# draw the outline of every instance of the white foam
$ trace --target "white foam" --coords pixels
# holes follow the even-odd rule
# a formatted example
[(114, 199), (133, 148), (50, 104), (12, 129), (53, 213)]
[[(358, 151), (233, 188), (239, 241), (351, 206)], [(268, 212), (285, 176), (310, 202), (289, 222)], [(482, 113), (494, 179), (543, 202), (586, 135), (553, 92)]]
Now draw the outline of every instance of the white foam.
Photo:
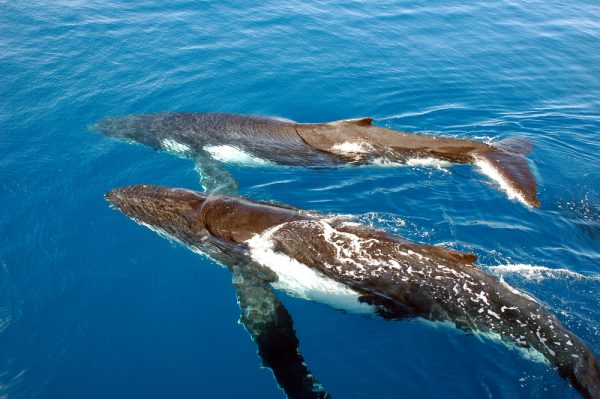
[(204, 150), (210, 153), (211, 157), (216, 160), (227, 163), (242, 164), (248, 166), (259, 166), (272, 165), (272, 162), (256, 157), (236, 147), (228, 145), (219, 145), (217, 146), (205, 146)]
[(403, 162), (391, 160), (385, 157), (378, 157), (371, 160), (368, 166), (373, 165), (379, 167), (402, 167), (425, 168), (434, 168), (441, 171), (447, 172), (447, 169), (452, 166), (452, 163), (431, 157), (425, 158), (409, 158)]
[(500, 283), (506, 287), (511, 293), (522, 296), (523, 297), (534, 302), (539, 303), (536, 299), (529, 295), (513, 287), (504, 281), (502, 274), (500, 277)]
[(297, 297), (326, 304), (332, 307), (355, 313), (373, 313), (372, 309), (369, 305), (359, 302), (357, 292), (340, 283), (326, 277), (305, 265), (283, 254), (275, 252), (270, 237), (281, 225), (270, 229), (260, 235), (256, 235), (251, 239), (247, 241), (252, 258), (259, 263), (267, 267), (277, 274), (279, 279), (273, 286)]
[(406, 165), (414, 167), (431, 167), (435, 168), (439, 170), (445, 170), (452, 165), (450, 162), (438, 159), (431, 157), (425, 158), (410, 158), (406, 161)]
[(361, 158), (360, 155), (363, 154), (367, 154), (373, 151), (373, 146), (365, 141), (347, 141), (342, 143), (336, 144), (331, 147), (332, 152), (345, 155), (354, 155), (357, 160)]
[(378, 118), (378, 120), (391, 120), (404, 118), (408, 118), (418, 116), (422, 116), (441, 111), (452, 110), (462, 110), (466, 108), (465, 105), (458, 103), (452, 103), (448, 104), (444, 104), (439, 106), (431, 107), (421, 111), (411, 112), (407, 112), (386, 117), (382, 118)]
[(285, 184), (290, 183), (295, 181), (295, 179), (288, 179), (284, 180), (279, 180), (261, 184), (258, 184), (251, 187), (249, 188), (252, 189), (263, 188), (275, 185), (281, 184)]
[(362, 166), (365, 167), (374, 166), (381, 167), (399, 167), (406, 166), (406, 164), (395, 161), (393, 161), (385, 157), (378, 157), (373, 159), (369, 162), (370, 163)]
[(488, 267), (491, 272), (497, 275), (508, 274), (517, 274), (525, 279), (538, 281), (546, 279), (565, 279), (588, 280), (596, 280), (600, 281), (600, 276), (597, 275), (587, 276), (564, 268), (554, 269), (543, 266), (524, 264), (509, 264)]
[(503, 191), (505, 191), (509, 199), (514, 199), (519, 201), (526, 205), (526, 206), (531, 207), (531, 205), (527, 202), (522, 194), (509, 184), (495, 167), (487, 161), (476, 157), (475, 165), (479, 167), (480, 171), (498, 184)]

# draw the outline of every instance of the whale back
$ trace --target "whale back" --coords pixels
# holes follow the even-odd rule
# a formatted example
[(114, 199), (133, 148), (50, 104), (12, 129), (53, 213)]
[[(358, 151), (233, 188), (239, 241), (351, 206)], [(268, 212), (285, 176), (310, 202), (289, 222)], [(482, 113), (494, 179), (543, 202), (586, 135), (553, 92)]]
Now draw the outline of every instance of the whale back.
[(379, 157), (385, 157), (393, 161), (414, 157), (412, 158), (434, 157), (456, 163), (467, 163), (471, 161), (471, 155), (476, 151), (487, 147), (487, 145), (476, 141), (414, 134), (401, 131), (392, 130), (372, 125), (372, 118), (360, 118), (319, 124), (300, 124), (296, 127), (299, 136), (307, 143), (317, 149), (335, 154), (354, 158), (358, 161), (363, 161)]
[(260, 203), (238, 197), (228, 196), (214, 196), (208, 198), (203, 205), (199, 215), (199, 220), (211, 235), (235, 243), (241, 243), (248, 240), (257, 234), (261, 234), (266, 230), (274, 226), (284, 223), (301, 220), (305, 220), (309, 218), (296, 208), (280, 206), (280, 205)]

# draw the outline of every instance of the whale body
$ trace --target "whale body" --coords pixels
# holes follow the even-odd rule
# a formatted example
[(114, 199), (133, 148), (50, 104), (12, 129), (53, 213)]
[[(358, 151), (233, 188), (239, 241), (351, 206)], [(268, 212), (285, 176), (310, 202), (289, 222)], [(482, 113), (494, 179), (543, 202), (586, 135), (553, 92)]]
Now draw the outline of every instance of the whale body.
[(271, 288), (281, 289), (293, 295), (353, 312), (368, 312), (390, 319), (420, 318), (437, 322), (449, 321), (459, 329), (495, 335), (517, 347), (537, 351), (586, 398), (600, 399), (600, 364), (596, 355), (575, 335), (563, 327), (557, 318), (532, 298), (474, 266), (476, 256), (438, 246), (424, 245), (340, 218), (308, 212), (291, 207), (258, 202), (234, 196), (216, 195), (159, 186), (138, 185), (115, 189), (105, 195), (113, 207), (140, 223), (209, 256), (232, 271), (242, 313), (242, 321), (256, 342), (264, 365), (271, 368), (280, 386), (289, 397), (330, 397), (309, 371), (299, 351), (290, 315), (272, 293)]
[(484, 173), (497, 182), (509, 196), (531, 207), (541, 207), (537, 194), (537, 184), (525, 157), (532, 147), (528, 142), (516, 139), (500, 142), (493, 145), (471, 140), (408, 133), (374, 126), (371, 118), (350, 119), (326, 123), (299, 123), (281, 118), (239, 114), (175, 112), (106, 117), (91, 127), (108, 136), (144, 144), (158, 150), (168, 151), (186, 157), (198, 157), (198, 166), (203, 176), (203, 186), (209, 190), (226, 181), (234, 193), (237, 186), (234, 180), (221, 170), (216, 169), (211, 159), (223, 160), (223, 152), (236, 152), (252, 159), (282, 165), (312, 167), (334, 167), (347, 164), (357, 165), (374, 163), (423, 164), (432, 160), (461, 164), (475, 164)]

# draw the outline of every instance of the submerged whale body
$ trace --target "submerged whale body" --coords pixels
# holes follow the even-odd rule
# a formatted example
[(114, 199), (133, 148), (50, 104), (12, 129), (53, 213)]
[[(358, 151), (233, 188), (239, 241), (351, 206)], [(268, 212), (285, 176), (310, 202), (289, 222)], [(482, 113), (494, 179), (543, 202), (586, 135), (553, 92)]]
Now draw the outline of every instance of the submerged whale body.
[(279, 118), (248, 115), (219, 113), (157, 113), (108, 117), (96, 123), (93, 128), (108, 136), (141, 143), (156, 149), (174, 152), (182, 156), (198, 158), (201, 171), (205, 188), (212, 188), (216, 181), (228, 181), (232, 188), (229, 192), (235, 192), (236, 183), (221, 171), (216, 179), (210, 176), (215, 169), (210, 160), (222, 147), (234, 148), (255, 159), (282, 165), (314, 167), (334, 167), (343, 164), (361, 164), (381, 162), (396, 163), (405, 163), (413, 161), (434, 160), (463, 164), (476, 164), (485, 173), (497, 182), (508, 195), (532, 207), (541, 207), (537, 195), (537, 184), (524, 156), (532, 149), (530, 144), (517, 140), (510, 140), (492, 145), (471, 140), (413, 134), (374, 126), (371, 118), (344, 120), (327, 123), (299, 123)]
[(600, 364), (595, 354), (578, 338), (563, 327), (556, 317), (534, 300), (474, 266), (476, 256), (436, 246), (418, 244), (341, 218), (329, 217), (289, 207), (258, 202), (234, 196), (210, 195), (184, 189), (142, 185), (119, 188), (105, 194), (111, 205), (134, 220), (211, 257), (231, 271), (242, 312), (241, 321), (255, 340), (264, 365), (271, 368), (281, 388), (291, 398), (325, 398), (330, 396), (310, 372), (300, 354), (290, 315), (272, 292), (273, 287), (297, 296), (353, 312), (371, 312), (390, 319), (421, 318), (433, 321), (450, 321), (459, 329), (492, 334), (520, 348), (536, 350), (585, 397), (600, 399)]

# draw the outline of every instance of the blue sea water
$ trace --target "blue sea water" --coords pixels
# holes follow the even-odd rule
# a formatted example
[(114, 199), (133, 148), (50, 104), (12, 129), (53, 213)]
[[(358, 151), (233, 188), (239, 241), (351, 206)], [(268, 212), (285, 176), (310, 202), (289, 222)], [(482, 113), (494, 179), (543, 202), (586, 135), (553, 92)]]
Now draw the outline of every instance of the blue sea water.
[[(536, 144), (529, 160), (539, 183), (542, 208), (533, 210), (509, 200), (470, 165), (446, 169), (361, 167), (336, 170), (230, 166), (244, 196), (325, 212), (357, 215), (358, 219), (420, 242), (445, 245), (479, 254), (478, 265), (537, 297), (598, 354), (600, 348), (600, 5), (596, 1), (457, 1), (385, 2), (265, 1), (258, 4), (236, 1), (106, 2), (68, 1), (0, 3), (0, 398), (116, 398), (283, 397), (269, 371), (260, 368), (255, 346), (238, 321), (239, 311), (228, 273), (209, 261), (167, 241), (109, 209), (102, 194), (120, 185), (143, 183), (200, 188), (193, 162), (89, 133), (87, 126), (104, 116), (164, 111), (215, 111), (275, 115), (307, 123), (371, 115), (377, 125), (414, 132), (482, 140), (525, 137)], [(406, 397), (579, 398), (578, 394), (550, 368), (500, 344), (448, 328), (413, 322), (388, 321), (348, 314), (281, 294), (280, 298), (292, 314), (305, 359), (318, 378), (336, 398)]]

